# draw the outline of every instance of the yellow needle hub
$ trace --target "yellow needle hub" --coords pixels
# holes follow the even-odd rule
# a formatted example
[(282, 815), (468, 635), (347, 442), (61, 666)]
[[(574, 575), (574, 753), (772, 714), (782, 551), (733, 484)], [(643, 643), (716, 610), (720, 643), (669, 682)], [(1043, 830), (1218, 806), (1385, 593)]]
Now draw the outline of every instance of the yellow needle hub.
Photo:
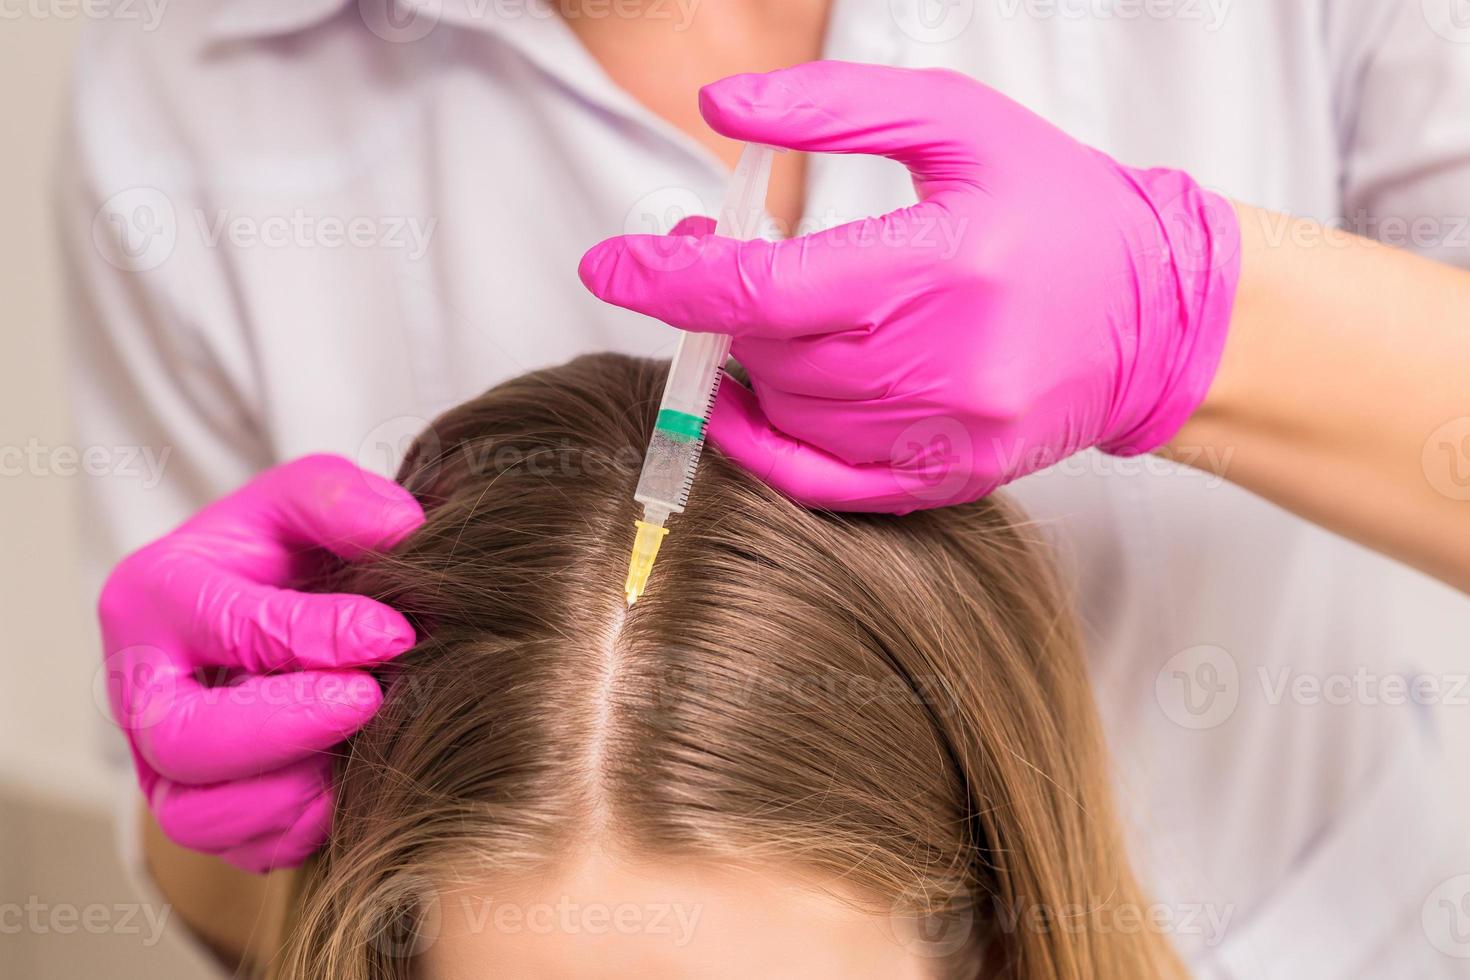
[(663, 539), (668, 533), (667, 528), (640, 520), (635, 520), (637, 532), (629, 566), (625, 587), (627, 604), (630, 608), (646, 589), (648, 580)]

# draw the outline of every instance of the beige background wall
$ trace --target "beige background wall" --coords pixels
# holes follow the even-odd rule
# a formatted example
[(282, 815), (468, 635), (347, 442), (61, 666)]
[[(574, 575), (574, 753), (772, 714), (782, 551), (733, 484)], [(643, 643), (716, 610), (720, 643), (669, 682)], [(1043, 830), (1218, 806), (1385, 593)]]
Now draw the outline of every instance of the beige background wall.
[(0, 331), (0, 363), (6, 367), (0, 398), (0, 516), (3, 523), (4, 560), (0, 562), (0, 622), (4, 623), (5, 658), (0, 661), (0, 716), (8, 732), (36, 731), (36, 724), (59, 710), (46, 759), (15, 738), (0, 739), (0, 773), (50, 785), (63, 794), (87, 785), (87, 745), (95, 713), (64, 694), (88, 682), (88, 663), (76, 653), (85, 637), (83, 604), (70, 565), (75, 533), (68, 510), (73, 490), (70, 479), (46, 475), (16, 455), (30, 443), (54, 448), (66, 444), (55, 249), (48, 226), (48, 170), (54, 155), (59, 111), (79, 20), (0, 19), (0, 115), (7, 130), (0, 165), (0, 292), (4, 299), (4, 324)]
[(86, 976), (121, 980), (177, 980), (204, 975), (198, 960), (171, 938), (157, 938), (160, 909), (138, 903), (118, 865), (109, 812), (119, 781), (103, 764), (97, 748), (104, 731), (91, 687), (97, 660), (90, 603), (84, 600), (73, 562), (77, 530), (71, 510), (76, 477), (64, 475), (68, 442), (55, 244), (49, 229), (49, 171), (55, 157), (62, 104), (84, 4), (61, 0), (0, 3), (0, 287), (0, 605), (0, 929), (0, 976), (17, 980), (77, 980)]

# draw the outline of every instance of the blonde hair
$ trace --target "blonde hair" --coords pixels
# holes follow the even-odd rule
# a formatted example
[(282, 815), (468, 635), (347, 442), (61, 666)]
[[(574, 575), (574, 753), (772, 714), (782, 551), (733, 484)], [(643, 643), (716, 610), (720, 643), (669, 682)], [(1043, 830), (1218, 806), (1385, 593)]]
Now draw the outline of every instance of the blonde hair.
[(429, 522), (392, 554), (355, 564), (325, 584), (369, 593), (402, 609), (420, 628), (421, 643), (383, 674), (389, 688), (382, 711), (350, 744), (341, 762), (332, 838), (305, 882), (277, 972), (286, 979), (384, 980), (410, 977), (420, 895), (405, 885), (453, 868), (507, 874), (546, 866), (589, 837), (609, 837), (631, 853), (800, 868), (839, 882), (875, 909), (924, 920), (928, 935), (946, 937), (935, 953), (936, 975), (1058, 980), (1183, 976), (1167, 940), (1151, 932), (1091, 928), (1098, 913), (1143, 904), (1112, 813), (1103, 743), (1069, 615), (1027, 530), (997, 499), (901, 517), (818, 513), (794, 505), (712, 451), (706, 454), (686, 513), (672, 525), (646, 596), (627, 611), (621, 589), (636, 516), (632, 493), (667, 366), (602, 354), (517, 378), (442, 416), (419, 438), (399, 477), (425, 504)]

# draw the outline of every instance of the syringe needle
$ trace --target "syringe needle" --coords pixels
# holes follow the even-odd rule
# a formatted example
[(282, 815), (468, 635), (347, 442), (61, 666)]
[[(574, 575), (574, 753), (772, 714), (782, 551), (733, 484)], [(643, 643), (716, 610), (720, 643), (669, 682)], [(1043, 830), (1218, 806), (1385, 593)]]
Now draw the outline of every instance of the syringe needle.
[(638, 519), (635, 523), (637, 531), (625, 587), (627, 604), (630, 608), (642, 594), (646, 588), (648, 579), (662, 541), (668, 532), (667, 528)]
[[(643, 519), (636, 522), (637, 532), (624, 587), (629, 608), (644, 592), (663, 538), (667, 535), (666, 518), (684, 510), (703, 445), (705, 428), (732, 339), (722, 334), (683, 332), (673, 357), (634, 499), (643, 506)], [(716, 234), (750, 239), (759, 233), (774, 151), (772, 147), (747, 143), (738, 162), (716, 223)]]

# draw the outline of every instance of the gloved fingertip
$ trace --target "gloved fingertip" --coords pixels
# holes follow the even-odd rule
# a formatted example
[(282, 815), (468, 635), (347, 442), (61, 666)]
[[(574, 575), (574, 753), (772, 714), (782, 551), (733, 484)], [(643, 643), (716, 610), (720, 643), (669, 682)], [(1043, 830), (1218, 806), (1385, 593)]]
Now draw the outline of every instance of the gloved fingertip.
[(737, 101), (737, 94), (741, 76), (731, 76), (701, 87), (698, 93), (698, 108), (702, 117), (711, 128), (723, 135), (730, 136), (730, 125), (727, 104)]
[(687, 216), (676, 223), (674, 227), (669, 231), (668, 235), (689, 235), (697, 237), (702, 237), (714, 233), (716, 226), (716, 220), (708, 216), (695, 214)]
[(585, 287), (604, 301), (623, 306), (638, 271), (660, 268), (664, 261), (656, 255), (651, 262), (649, 240), (660, 243), (659, 251), (666, 255), (679, 247), (680, 239), (657, 235), (622, 235), (603, 240), (590, 248), (579, 263), (578, 274)]
[(382, 703), (382, 689), (378, 682), (369, 674), (361, 671), (352, 671), (344, 682), (344, 695), (347, 704), (353, 706), (361, 713), (370, 716), (375, 713)]
[(775, 146), (790, 146), (804, 139), (803, 131), (813, 112), (824, 112), (819, 100), (813, 99), (807, 90), (809, 84), (829, 78), (841, 62), (815, 61), (761, 73), (745, 73), (729, 76), (703, 86), (699, 92), (698, 103), (702, 117), (716, 131), (727, 137), (766, 143)]
[(417, 641), (416, 632), (403, 614), (387, 606), (369, 599), (352, 602), (351, 620), (346, 635), (350, 642), (339, 647), (334, 667), (377, 663), (394, 657), (412, 648)]
[(421, 505), (411, 492), (396, 482), (373, 472), (358, 468), (353, 475), (361, 491), (349, 505), (356, 508), (360, 518), (349, 539), (332, 543), (333, 550), (346, 560), (353, 560), (370, 551), (385, 551), (393, 549), (425, 523), (426, 518)]
[(340, 675), (340, 686), (334, 685), (333, 689), (320, 691), (317, 701), (317, 716), (326, 728), (344, 738), (358, 730), (374, 716), (381, 706), (383, 698), (382, 689), (374, 678), (362, 671), (349, 671)]
[(334, 808), (333, 791), (329, 787), (309, 804), (293, 824), (272, 841), (259, 843), (250, 849), (252, 862), (266, 871), (299, 867), (328, 841)]
[(618, 248), (619, 238), (610, 238), (597, 243), (586, 251), (579, 262), (577, 271), (579, 279), (589, 291), (603, 299), (603, 286), (605, 279), (605, 270), (612, 260), (612, 253)]
[(765, 73), (744, 73), (728, 76), (701, 87), (698, 94), (698, 104), (701, 115), (715, 131), (732, 138), (745, 138), (750, 135), (749, 127), (760, 122), (760, 117), (769, 114), (761, 111), (780, 105), (786, 101), (782, 96), (785, 90), (776, 77), (778, 72)]
[(390, 500), (384, 510), (381, 522), (381, 530), (380, 547), (385, 550), (395, 548), (426, 522), (426, 516), (419, 501), (405, 489), (400, 487), (403, 492), (402, 498)]
[(293, 536), (304, 543), (328, 549), (342, 559), (353, 561), (368, 553), (393, 548), (425, 521), (422, 508), (410, 492), (391, 479), (370, 471), (343, 456), (321, 453), (300, 457), (269, 472), (262, 485)]
[(709, 293), (711, 276), (700, 264), (713, 256), (723, 255), (712, 236), (639, 234), (619, 236), (600, 242), (585, 253), (578, 267), (578, 275), (586, 288), (604, 302), (656, 317), (686, 328), (694, 327), (685, 301)]

